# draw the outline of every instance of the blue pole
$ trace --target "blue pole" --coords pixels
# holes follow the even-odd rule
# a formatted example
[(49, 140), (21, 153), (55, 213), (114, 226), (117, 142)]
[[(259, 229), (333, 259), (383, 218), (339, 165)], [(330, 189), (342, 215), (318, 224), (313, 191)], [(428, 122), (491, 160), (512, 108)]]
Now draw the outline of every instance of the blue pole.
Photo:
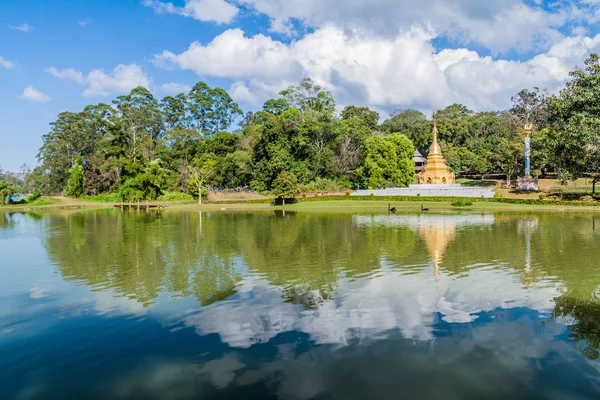
[(526, 135), (525, 140), (525, 176), (527, 177), (531, 175), (531, 170), (530, 149), (530, 137)]

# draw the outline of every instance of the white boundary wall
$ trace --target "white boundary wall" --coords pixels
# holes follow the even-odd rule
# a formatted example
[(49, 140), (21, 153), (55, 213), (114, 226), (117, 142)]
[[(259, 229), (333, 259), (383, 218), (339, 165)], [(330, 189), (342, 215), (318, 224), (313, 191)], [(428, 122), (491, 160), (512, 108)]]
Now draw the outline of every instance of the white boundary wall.
[(475, 187), (468, 187), (457, 184), (449, 184), (431, 185), (423, 184), (421, 185), (411, 185), (407, 188), (394, 188), (374, 190), (359, 190), (352, 193), (351, 196), (369, 196), (372, 194), (379, 197), (388, 196), (410, 196), (415, 197), (419, 195), (422, 197), (452, 197), (493, 198), (495, 193), (493, 188)]

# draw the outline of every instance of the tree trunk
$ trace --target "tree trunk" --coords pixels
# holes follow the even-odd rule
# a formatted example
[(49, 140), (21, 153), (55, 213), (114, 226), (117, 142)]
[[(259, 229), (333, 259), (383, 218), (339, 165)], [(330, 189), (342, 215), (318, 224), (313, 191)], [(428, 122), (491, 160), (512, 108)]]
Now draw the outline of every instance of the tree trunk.
[(201, 192), (202, 186), (200, 185), (198, 186), (199, 196), (199, 203), (197, 203), (201, 205), (202, 203)]
[(507, 186), (510, 186), (510, 175), (508, 174), (506, 175), (507, 179)]
[(283, 204), (284, 207), (285, 205), (285, 198), (282, 198)]

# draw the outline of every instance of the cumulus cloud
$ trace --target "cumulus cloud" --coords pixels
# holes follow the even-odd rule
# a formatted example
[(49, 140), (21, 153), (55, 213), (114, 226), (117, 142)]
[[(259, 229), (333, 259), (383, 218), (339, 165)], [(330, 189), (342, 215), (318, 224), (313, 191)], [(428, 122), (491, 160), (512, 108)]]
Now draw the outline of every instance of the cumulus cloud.
[(20, 98), (36, 102), (48, 102), (51, 98), (46, 94), (36, 89), (32, 86), (31, 85), (27, 87), (26, 87), (23, 92)]
[(568, 78), (568, 71), (582, 62), (588, 52), (600, 48), (600, 35), (593, 38), (583, 37), (566, 37), (555, 43), (547, 52), (523, 61), (495, 59), (464, 48), (436, 51), (432, 43), (436, 33), (429, 29), (414, 28), (391, 37), (384, 37), (366, 33), (350, 32), (334, 26), (328, 26), (288, 43), (260, 34), (248, 37), (241, 29), (229, 29), (206, 44), (194, 42), (181, 54), (165, 51), (155, 56), (155, 63), (160, 66), (190, 70), (202, 77), (228, 78), (233, 80), (232, 90), (235, 98), (255, 104), (277, 94), (279, 90), (308, 76), (331, 91), (342, 104), (365, 104), (375, 107), (415, 107), (423, 109), (437, 109), (458, 101), (476, 110), (505, 108), (509, 105), (511, 95), (526, 87), (537, 86), (555, 90)]
[(14, 67), (14, 63), (7, 59), (0, 56), (0, 66), (6, 69), (10, 69), (10, 68)]
[(100, 69), (95, 69), (91, 71), (86, 75), (71, 68), (63, 70), (59, 70), (53, 67), (47, 68), (45, 71), (60, 79), (64, 79), (71, 80), (81, 85), (87, 86), (83, 93), (86, 96), (105, 96), (111, 93), (125, 93), (138, 86), (148, 87), (151, 81), (141, 67), (135, 64), (126, 65), (122, 64), (115, 67), (109, 74)]
[(188, 93), (191, 89), (191, 87), (185, 84), (172, 82), (173, 83), (168, 83), (162, 84), (159, 88), (160, 92), (167, 94), (171, 94)]
[(9, 25), (10, 30), (11, 29), (18, 30), (22, 32), (28, 32), (32, 30), (34, 28), (25, 22), (24, 24), (16, 26)]
[(224, 0), (186, 0), (184, 7), (178, 7), (170, 2), (164, 2), (157, 0), (144, 0), (143, 3), (145, 6), (153, 8), (157, 13), (176, 14), (193, 18), (200, 21), (209, 22), (214, 22), (218, 24), (230, 24), (235, 18), (239, 11), (237, 7)]
[(378, 0), (367, 2), (359, 0), (346, 0), (342, 7), (337, 0), (238, 0), (239, 4), (267, 16), (271, 21), (271, 29), (276, 32), (289, 33), (294, 21), (306, 26), (316, 28), (334, 25), (347, 30), (357, 30), (370, 32), (380, 35), (395, 35), (400, 31), (410, 30), (415, 27), (435, 27), (436, 35), (444, 36), (459, 43), (479, 43), (495, 51), (502, 52), (511, 49), (528, 49), (548, 43), (561, 36), (556, 29), (560, 27), (573, 18), (580, 18), (577, 8), (568, 12), (562, 10), (551, 11), (539, 4), (532, 4), (519, 0), (492, 1), (484, 2), (477, 0), (458, 0), (450, 2), (442, 0), (425, 0), (417, 2), (409, 0)]

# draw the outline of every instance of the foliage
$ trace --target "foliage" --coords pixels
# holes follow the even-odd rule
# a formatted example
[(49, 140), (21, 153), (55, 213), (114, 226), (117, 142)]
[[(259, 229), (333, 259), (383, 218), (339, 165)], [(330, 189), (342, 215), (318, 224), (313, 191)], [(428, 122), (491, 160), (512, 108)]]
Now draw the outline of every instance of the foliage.
[(192, 201), (195, 199), (192, 195), (184, 193), (176, 192), (165, 192), (160, 196), (159, 195), (158, 200), (163, 201)]
[(65, 191), (65, 196), (77, 198), (80, 197), (84, 194), (85, 184), (84, 171), (81, 158), (79, 157), (75, 162), (73, 166), (70, 170), (69, 177)]
[(166, 182), (168, 171), (162, 167), (162, 163), (160, 159), (157, 159), (152, 161), (146, 166), (142, 172), (126, 180), (120, 189), (120, 194), (123, 199), (130, 200), (139, 200), (146, 199), (155, 200), (162, 194), (163, 188)]
[(81, 198), (84, 200), (98, 202), (102, 202), (111, 203), (118, 202), (122, 200), (121, 194), (119, 193), (103, 193), (98, 195), (90, 196), (82, 196)]
[(196, 159), (193, 165), (188, 166), (188, 170), (190, 177), (189, 183), (197, 190), (196, 193), (198, 196), (198, 200), (200, 204), (202, 201), (202, 197), (203, 187), (207, 181), (213, 177), (215, 174), (216, 161), (212, 160), (204, 160)]
[(596, 184), (600, 179), (600, 104), (597, 99), (600, 98), (600, 61), (597, 54), (591, 54), (585, 63), (585, 68), (578, 68), (570, 73), (571, 80), (567, 83), (567, 87), (561, 91), (559, 96), (551, 98), (551, 109), (556, 122), (564, 133), (552, 132), (552, 144), (553, 154), (557, 162), (558, 169), (572, 181), (589, 173), (593, 176), (594, 193)]
[(457, 207), (466, 207), (473, 206), (473, 202), (470, 200), (456, 200), (450, 204), (452, 205), (450, 206)]
[(7, 197), (14, 195), (16, 192), (14, 186), (3, 180), (0, 180), (0, 204), (4, 205), (6, 202)]
[(293, 172), (287, 171), (282, 171), (277, 177), (274, 182), (272, 192), (279, 198), (287, 198), (294, 197), (299, 191), (298, 180), (296, 176)]
[(372, 136), (365, 141), (365, 149), (366, 155), (364, 166), (359, 169), (358, 175), (362, 177), (368, 183), (369, 187), (382, 187), (391, 182), (398, 186), (407, 186), (413, 182), (414, 178), (414, 163), (413, 159), (414, 147), (411, 141), (403, 134), (395, 133), (388, 136)]

